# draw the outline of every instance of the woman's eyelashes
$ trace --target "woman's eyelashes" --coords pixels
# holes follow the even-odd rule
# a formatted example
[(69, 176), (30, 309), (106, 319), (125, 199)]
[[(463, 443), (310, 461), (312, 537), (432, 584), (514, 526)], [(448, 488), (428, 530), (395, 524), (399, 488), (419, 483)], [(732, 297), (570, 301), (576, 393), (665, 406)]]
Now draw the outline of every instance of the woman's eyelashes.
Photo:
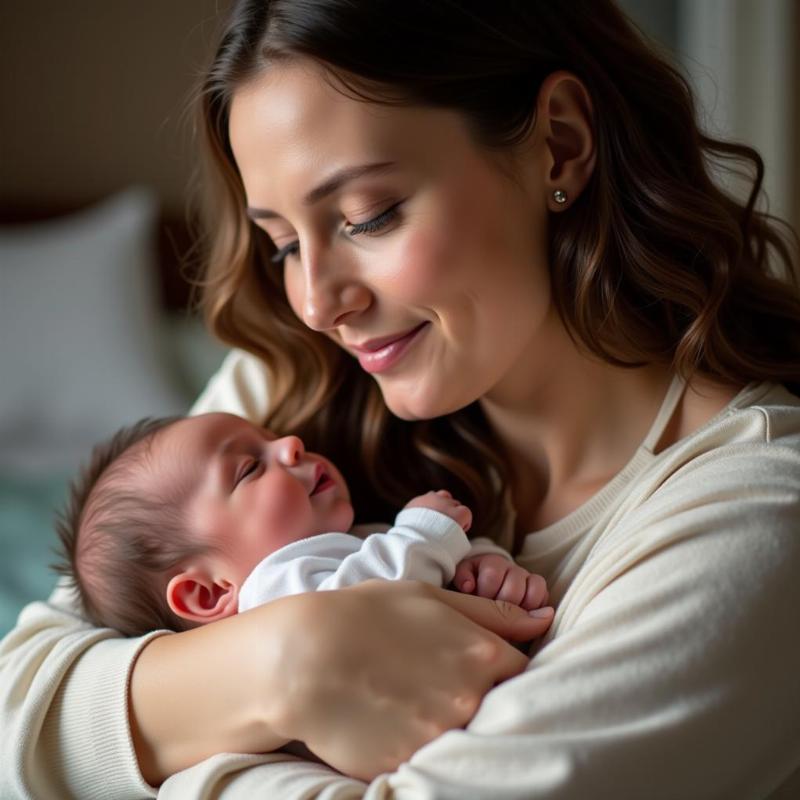
[(296, 254), (299, 250), (299, 242), (294, 242), (285, 246), (279, 250), (270, 258), (270, 262), (274, 264), (282, 265), (288, 256)]
[[(394, 220), (398, 214), (402, 200), (392, 206), (382, 213), (374, 218), (363, 223), (349, 224), (345, 227), (349, 236), (368, 235), (376, 233), (384, 228)], [(275, 264), (282, 265), (287, 257), (291, 255), (297, 255), (299, 252), (299, 242), (294, 241), (278, 250), (270, 259), (271, 263)]]
[(351, 236), (374, 233), (383, 228), (393, 220), (397, 215), (401, 203), (398, 202), (376, 217), (363, 223), (348, 225), (348, 232)]

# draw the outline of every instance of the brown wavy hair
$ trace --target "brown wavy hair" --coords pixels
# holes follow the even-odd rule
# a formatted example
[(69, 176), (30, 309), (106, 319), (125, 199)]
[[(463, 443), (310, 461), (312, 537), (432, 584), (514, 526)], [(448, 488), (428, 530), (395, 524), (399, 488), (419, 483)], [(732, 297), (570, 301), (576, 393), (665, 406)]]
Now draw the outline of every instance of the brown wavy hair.
[[(265, 423), (280, 432), (294, 431), (339, 464), (352, 487), (358, 520), (387, 518), (413, 495), (433, 487), (447, 487), (475, 511), (475, 529), (497, 537), (506, 519), (503, 492), (509, 477), (500, 446), (476, 403), (439, 419), (409, 422), (395, 418), (386, 408), (377, 385), (346, 352), (300, 322), (288, 306), (280, 270), (269, 264), (275, 246), (247, 217), (245, 195), (229, 143), (228, 122), (232, 94), (247, 80), (279, 61), (307, 57), (325, 66), (332, 85), (355, 99), (382, 104), (413, 104), (461, 112), (478, 146), (510, 153), (533, 129), (538, 91), (547, 74), (564, 69), (582, 79), (593, 101), (597, 163), (589, 184), (568, 211), (551, 217), (549, 250), (554, 301), (574, 342), (610, 363), (630, 367), (656, 363), (669, 365), (688, 380), (697, 372), (727, 382), (778, 381), (800, 394), (800, 281), (796, 264), (797, 239), (789, 226), (756, 209), (763, 178), (763, 161), (752, 147), (713, 139), (699, 129), (690, 85), (610, 0), (574, 0), (570, 2), (441, 0), (242, 0), (233, 6), (197, 97), (208, 237), (202, 303), (208, 325), (223, 341), (254, 353), (268, 366), (273, 380), (272, 407)], [(711, 180), (711, 168), (751, 171), (749, 196), (742, 203)]]

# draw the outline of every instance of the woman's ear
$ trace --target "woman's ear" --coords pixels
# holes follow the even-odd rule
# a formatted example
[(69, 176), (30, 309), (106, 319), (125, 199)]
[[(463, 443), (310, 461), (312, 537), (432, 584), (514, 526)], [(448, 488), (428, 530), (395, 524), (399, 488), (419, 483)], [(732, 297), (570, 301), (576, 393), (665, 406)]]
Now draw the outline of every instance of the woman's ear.
[(179, 617), (199, 623), (207, 623), (237, 614), (238, 608), (238, 586), (224, 579), (214, 579), (207, 573), (197, 569), (188, 569), (176, 575), (169, 581), (166, 591), (167, 601), (171, 610)]
[(545, 151), (547, 206), (550, 211), (561, 211), (569, 207), (585, 188), (594, 170), (596, 157), (592, 102), (585, 86), (575, 75), (564, 71), (558, 71), (549, 75), (541, 85), (537, 102), (537, 125)]

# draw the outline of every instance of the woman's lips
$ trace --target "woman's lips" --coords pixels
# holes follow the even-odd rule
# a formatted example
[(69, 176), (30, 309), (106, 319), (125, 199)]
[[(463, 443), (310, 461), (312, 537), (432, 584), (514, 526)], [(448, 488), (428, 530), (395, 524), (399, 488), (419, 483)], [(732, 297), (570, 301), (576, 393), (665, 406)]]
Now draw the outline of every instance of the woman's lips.
[(373, 340), (364, 346), (355, 347), (360, 365), (365, 371), (373, 374), (388, 370), (398, 362), (421, 332), (430, 324), (425, 322), (393, 339), (383, 340)]

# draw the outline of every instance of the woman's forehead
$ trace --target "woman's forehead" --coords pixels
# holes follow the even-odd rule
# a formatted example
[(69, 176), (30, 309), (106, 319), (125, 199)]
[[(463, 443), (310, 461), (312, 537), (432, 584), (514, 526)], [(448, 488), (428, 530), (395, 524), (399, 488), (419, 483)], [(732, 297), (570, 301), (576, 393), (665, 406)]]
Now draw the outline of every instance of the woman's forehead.
[(234, 94), (230, 112), (229, 135), (235, 159), (253, 201), (273, 186), (296, 180), (297, 191), (306, 190), (330, 173), (356, 164), (391, 161), (411, 166), (434, 165), (444, 157), (451, 157), (465, 144), (466, 128), (461, 116), (452, 111), (405, 105), (390, 106), (358, 100), (344, 95), (330, 84), (321, 68), (301, 63), (275, 67), (251, 80)]

